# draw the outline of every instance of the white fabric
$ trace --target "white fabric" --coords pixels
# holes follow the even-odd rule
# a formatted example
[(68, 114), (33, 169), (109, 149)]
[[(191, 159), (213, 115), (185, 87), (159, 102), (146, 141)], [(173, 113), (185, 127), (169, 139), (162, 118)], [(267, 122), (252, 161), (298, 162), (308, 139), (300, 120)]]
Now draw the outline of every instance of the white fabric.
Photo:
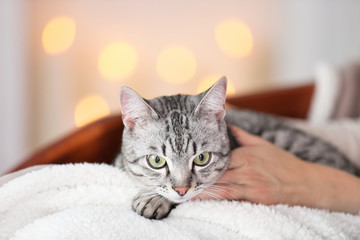
[(4, 175), (5, 176), (0, 177), (0, 186), (9, 181), (20, 176), (32, 171), (48, 166), (51, 166), (49, 165), (37, 165), (35, 166), (29, 167), (12, 173)]
[(38, 239), (160, 239), (332, 239), (357, 239), (360, 235), (360, 216), (299, 207), (289, 207), (284, 205), (270, 206), (257, 205), (246, 203), (222, 201), (194, 201), (181, 204), (165, 219), (160, 221), (146, 219), (138, 215), (131, 210), (131, 200), (138, 190), (121, 170), (105, 165), (77, 164), (79, 165), (58, 165), (50, 166), (30, 172), (11, 180), (0, 187), (0, 239)]
[(312, 123), (322, 123), (330, 119), (335, 107), (335, 105), (339, 91), (340, 79), (339, 75), (336, 70), (329, 65), (325, 63), (319, 63), (316, 69), (315, 74), (315, 90), (311, 105), (308, 119)]

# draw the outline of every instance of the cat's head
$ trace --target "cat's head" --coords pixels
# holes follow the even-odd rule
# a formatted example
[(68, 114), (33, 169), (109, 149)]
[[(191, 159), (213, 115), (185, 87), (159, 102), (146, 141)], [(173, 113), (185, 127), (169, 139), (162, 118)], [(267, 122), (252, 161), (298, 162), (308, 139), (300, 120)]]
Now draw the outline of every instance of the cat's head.
[(182, 202), (192, 198), (214, 183), (222, 174), (228, 166), (230, 150), (226, 124), (224, 119), (225, 113), (225, 104), (227, 80), (224, 76), (208, 90), (196, 96), (182, 95), (166, 96), (148, 100), (144, 99), (131, 89), (125, 87), (121, 89), (120, 98), (123, 121), (125, 126), (123, 134), (122, 147), (122, 163), (127, 173), (143, 183), (145, 188), (155, 192), (174, 202)]

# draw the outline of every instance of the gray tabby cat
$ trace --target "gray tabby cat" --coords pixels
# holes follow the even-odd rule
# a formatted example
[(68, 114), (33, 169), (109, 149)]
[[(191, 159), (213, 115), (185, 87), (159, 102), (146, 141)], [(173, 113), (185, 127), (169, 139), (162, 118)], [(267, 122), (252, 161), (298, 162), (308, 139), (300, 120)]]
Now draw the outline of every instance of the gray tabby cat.
[(258, 135), (305, 160), (324, 164), (355, 173), (356, 169), (342, 153), (323, 141), (291, 127), (273, 116), (244, 110), (231, 110), (225, 115), (225, 104), (227, 80), (224, 76), (208, 90), (196, 96), (183, 95), (165, 96), (149, 100), (143, 99), (134, 91), (125, 87), (121, 88), (120, 98), (124, 127), (121, 152), (115, 161), (116, 166), (124, 169), (132, 177), (142, 184), (143, 188), (134, 199), (132, 206), (137, 213), (147, 218), (154, 219), (160, 219), (166, 217), (175, 205), (189, 200), (214, 184), (227, 168), (231, 150), (238, 146), (226, 124), (235, 125), (253, 134)]

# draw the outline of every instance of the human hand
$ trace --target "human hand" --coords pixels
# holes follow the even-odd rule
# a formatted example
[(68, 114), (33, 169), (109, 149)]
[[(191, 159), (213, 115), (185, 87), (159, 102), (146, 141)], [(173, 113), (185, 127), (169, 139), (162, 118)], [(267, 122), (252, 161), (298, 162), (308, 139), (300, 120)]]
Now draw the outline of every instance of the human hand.
[(354, 197), (352, 190), (355, 186), (358, 190), (360, 186), (360, 180), (353, 176), (342, 171), (325, 166), (304, 161), (264, 140), (260, 137), (254, 136), (236, 127), (232, 127), (232, 131), (237, 140), (243, 146), (234, 150), (231, 155), (230, 164), (227, 170), (215, 185), (211, 186), (194, 199), (217, 199), (242, 200), (269, 205), (276, 204), (301, 205), (310, 207), (358, 213), (360, 205), (360, 194)]

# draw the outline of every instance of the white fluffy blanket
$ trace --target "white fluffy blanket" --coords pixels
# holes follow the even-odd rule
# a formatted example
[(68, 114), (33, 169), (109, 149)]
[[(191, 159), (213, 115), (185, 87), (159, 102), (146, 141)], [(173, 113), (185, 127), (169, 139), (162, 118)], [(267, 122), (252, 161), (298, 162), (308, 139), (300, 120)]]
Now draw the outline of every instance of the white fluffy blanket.
[(30, 172), (9, 181), (0, 187), (0, 239), (154, 239), (360, 239), (360, 216), (299, 207), (290, 207), (283, 205), (271, 206), (255, 205), (244, 202), (214, 201), (194, 201), (181, 204), (164, 220), (149, 220), (139, 216), (131, 210), (131, 200), (136, 193), (136, 188), (126, 175), (121, 171), (108, 165), (77, 164), (79, 165), (66, 165), (50, 166)]

